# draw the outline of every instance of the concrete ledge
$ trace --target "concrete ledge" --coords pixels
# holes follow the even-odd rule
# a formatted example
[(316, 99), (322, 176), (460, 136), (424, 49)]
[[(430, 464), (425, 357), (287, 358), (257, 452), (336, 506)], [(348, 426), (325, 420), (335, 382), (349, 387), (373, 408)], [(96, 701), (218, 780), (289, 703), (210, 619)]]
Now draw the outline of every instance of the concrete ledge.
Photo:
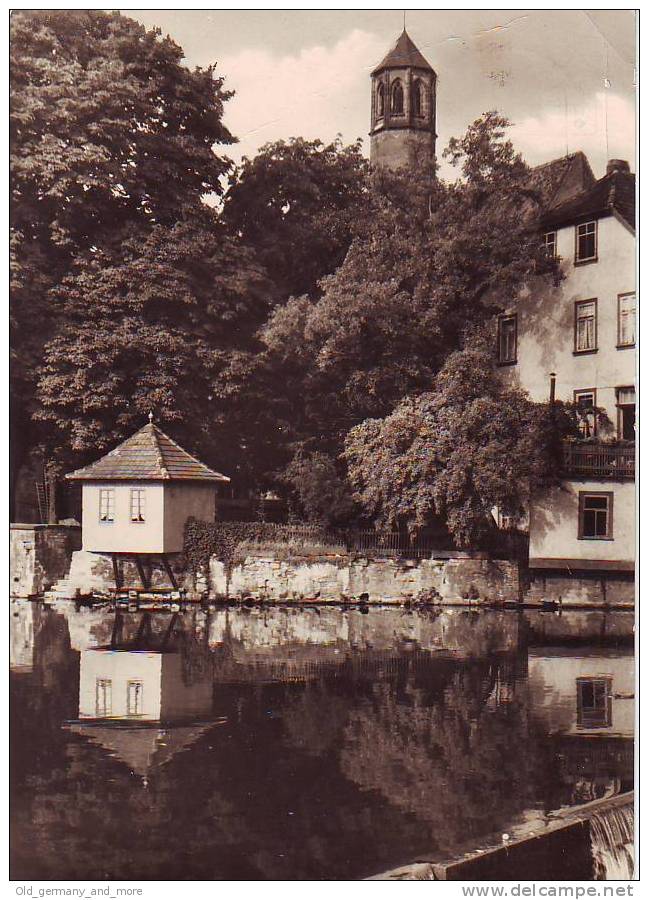
[(590, 819), (596, 814), (602, 815), (634, 804), (634, 793), (630, 792), (611, 798), (595, 801), (573, 809), (558, 812), (538, 833), (524, 834), (497, 845), (471, 851), (453, 859), (441, 861), (419, 859), (409, 864), (366, 880), (448, 880), (458, 881), (489, 880), (542, 881), (551, 876), (552, 880), (589, 880), (592, 876), (594, 863), (591, 844)]

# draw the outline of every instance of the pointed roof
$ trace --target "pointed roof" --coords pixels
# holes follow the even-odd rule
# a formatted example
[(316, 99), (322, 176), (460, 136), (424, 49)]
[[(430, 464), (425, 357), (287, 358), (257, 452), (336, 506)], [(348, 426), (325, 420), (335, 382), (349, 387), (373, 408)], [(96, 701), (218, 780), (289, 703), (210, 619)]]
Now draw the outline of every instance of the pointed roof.
[(101, 746), (113, 757), (122, 761), (135, 774), (145, 778), (152, 769), (163, 766), (178, 753), (189, 749), (202, 734), (212, 727), (213, 723), (200, 723), (196, 725), (166, 728), (160, 725), (149, 725), (141, 724), (130, 727), (125, 724), (98, 724), (77, 722), (67, 725), (68, 730), (86, 738), (93, 744)]
[(388, 53), (382, 61), (371, 73), (373, 75), (377, 74), (383, 70), (389, 68), (399, 68), (410, 67), (433, 72), (432, 68), (416, 46), (404, 28), (402, 33), (397, 40), (395, 45)]
[(196, 481), (229, 482), (229, 477), (214, 471), (188, 453), (150, 421), (132, 436), (99, 460), (65, 476), (70, 480), (87, 481), (110, 480)]

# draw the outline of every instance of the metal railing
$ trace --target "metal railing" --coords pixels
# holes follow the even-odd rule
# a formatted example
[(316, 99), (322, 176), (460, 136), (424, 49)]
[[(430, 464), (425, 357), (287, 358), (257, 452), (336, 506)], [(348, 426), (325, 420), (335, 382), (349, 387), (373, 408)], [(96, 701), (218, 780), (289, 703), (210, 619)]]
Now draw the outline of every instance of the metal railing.
[(635, 479), (635, 444), (608, 445), (603, 443), (577, 443), (565, 442), (563, 446), (563, 474), (572, 476), (590, 478)]

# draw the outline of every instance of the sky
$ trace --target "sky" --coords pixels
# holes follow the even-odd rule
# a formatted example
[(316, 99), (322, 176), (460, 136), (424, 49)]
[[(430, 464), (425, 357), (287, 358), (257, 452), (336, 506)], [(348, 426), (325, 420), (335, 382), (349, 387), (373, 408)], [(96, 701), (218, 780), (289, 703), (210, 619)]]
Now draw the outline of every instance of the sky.
[[(406, 29), (438, 75), (438, 158), (451, 136), (460, 136), (469, 124), (487, 110), (496, 109), (512, 122), (511, 139), (532, 166), (580, 149), (586, 153), (596, 176), (604, 175), (607, 158), (627, 159), (635, 171), (635, 12), (628, 10), (569, 11), (463, 10), (429, 11), (415, 10), (406, 14)], [(226, 105), (225, 123), (240, 142), (226, 151), (235, 161), (254, 154), (265, 142), (297, 136), (329, 142), (339, 133), (346, 144), (360, 137), (369, 156), (370, 72), (395, 42), (403, 27), (402, 10), (238, 11), (123, 10), (149, 28), (156, 26), (182, 46), (189, 67), (213, 65), (235, 95)], [(441, 177), (455, 178), (454, 170), (441, 160)]]

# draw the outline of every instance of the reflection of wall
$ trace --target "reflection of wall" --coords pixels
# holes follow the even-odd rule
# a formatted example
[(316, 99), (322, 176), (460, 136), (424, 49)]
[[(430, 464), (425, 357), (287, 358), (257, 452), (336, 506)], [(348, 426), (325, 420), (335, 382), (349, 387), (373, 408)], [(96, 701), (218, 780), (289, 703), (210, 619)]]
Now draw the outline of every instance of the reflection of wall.
[[(182, 658), (180, 654), (139, 651), (98, 649), (81, 651), (79, 699), (79, 718), (125, 719), (136, 721), (173, 721), (207, 714), (211, 710), (212, 688), (210, 679), (202, 679), (190, 684), (183, 679)], [(102, 699), (98, 707), (96, 700), (99, 689)], [(136, 698), (134, 685), (141, 685)], [(107, 694), (109, 699), (104, 709), (103, 699)]]
[[(632, 737), (634, 732), (634, 664), (632, 655), (592, 655), (579, 658), (561, 655), (549, 649), (542, 651), (530, 651), (528, 667), (531, 705), (533, 714), (542, 721), (549, 732), (559, 732), (565, 734), (599, 735)], [(598, 725), (589, 728), (588, 701), (584, 694), (592, 689), (597, 695), (601, 689), (600, 685), (607, 680), (610, 686), (607, 690), (608, 699), (603, 702), (598, 695), (595, 699), (595, 707), (610, 703), (610, 725)], [(590, 723), (597, 721), (597, 716), (592, 716)]]
[(34, 604), (28, 601), (13, 601), (10, 607), (10, 670), (27, 672), (32, 670), (34, 661), (34, 612), (36, 608)]

